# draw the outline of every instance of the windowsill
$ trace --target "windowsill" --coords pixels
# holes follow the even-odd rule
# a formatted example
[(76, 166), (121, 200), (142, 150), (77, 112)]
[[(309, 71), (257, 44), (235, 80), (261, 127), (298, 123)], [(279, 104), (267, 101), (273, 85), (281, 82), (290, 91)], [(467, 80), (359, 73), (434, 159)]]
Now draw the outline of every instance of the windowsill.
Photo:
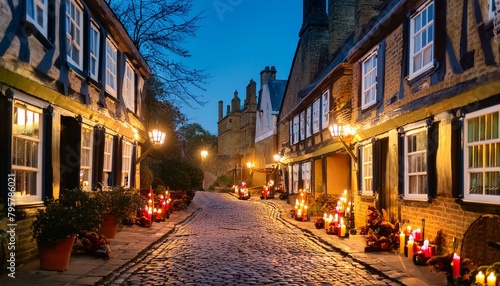
[(432, 65), (426, 69), (422, 71), (417, 74), (410, 76), (409, 75), (406, 79), (407, 83), (410, 87), (414, 85), (414, 84), (418, 82), (422, 79), (426, 77), (427, 77), (433, 73), (435, 69), (433, 68), (437, 65), (433, 64), (435, 65)]
[(485, 205), (494, 206), (498, 207), (500, 204), (500, 202), (485, 201), (481, 201), (462, 199), (457, 199), (457, 202), (462, 205), (479, 205), (483, 206)]
[(404, 203), (408, 203), (423, 204), (429, 204), (429, 198), (426, 196), (421, 198), (417, 197), (403, 197), (405, 196), (401, 197), (401, 198)]

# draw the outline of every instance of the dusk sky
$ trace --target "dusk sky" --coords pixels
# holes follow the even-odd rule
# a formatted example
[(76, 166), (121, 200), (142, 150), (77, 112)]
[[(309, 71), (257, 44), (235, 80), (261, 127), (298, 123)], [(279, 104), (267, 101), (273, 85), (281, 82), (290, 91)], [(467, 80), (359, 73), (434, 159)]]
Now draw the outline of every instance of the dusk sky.
[(205, 10), (205, 18), (200, 22), (201, 26), (197, 33), (197, 38), (191, 39), (185, 46), (193, 56), (184, 63), (190, 67), (198, 69), (208, 69), (208, 73), (212, 76), (208, 81), (203, 97), (207, 104), (196, 109), (187, 108), (181, 109), (188, 117), (190, 123), (198, 123), (212, 134), (217, 136), (218, 104), (219, 99), (224, 102), (223, 106), (224, 116), (226, 115), (226, 107), (233, 97), (234, 90), (238, 90), (239, 96), (243, 103), (246, 87), (252, 78), (257, 84), (257, 92), (260, 87), (260, 72), (267, 66), (275, 66), (277, 71), (277, 79), (287, 79), (298, 40), (298, 34), (302, 19), (302, 1), (294, 0), (216, 0), (206, 1), (196, 0), (194, 4), (194, 11)]

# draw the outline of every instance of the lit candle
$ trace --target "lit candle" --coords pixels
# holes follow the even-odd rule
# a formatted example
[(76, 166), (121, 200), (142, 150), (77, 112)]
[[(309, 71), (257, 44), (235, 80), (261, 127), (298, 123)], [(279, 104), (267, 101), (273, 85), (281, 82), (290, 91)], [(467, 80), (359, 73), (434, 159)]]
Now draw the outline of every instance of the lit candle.
[(484, 275), (480, 270), (477, 275), (475, 277), (475, 281), (480, 285), (484, 285), (485, 283), (485, 277)]
[(341, 218), (340, 225), (341, 223), (340, 228), (340, 235), (338, 236), (343, 237), (344, 237), (346, 233), (346, 225), (344, 223), (343, 218)]
[(494, 272), (493, 271), (491, 272), (490, 273), (487, 278), (487, 286), (496, 286), (496, 277)]
[(401, 231), (400, 234), (400, 251), (398, 252), (403, 253), (404, 253), (405, 239), (405, 235), (403, 231)]
[(431, 256), (430, 253), (429, 241), (427, 240), (425, 240), (423, 246), (422, 245), (421, 250), (425, 257), (429, 257)]
[(408, 250), (408, 258), (411, 260), (413, 260), (414, 244), (413, 236), (411, 235), (410, 234), (407, 246)]
[(414, 239), (416, 241), (420, 241), (421, 239), (421, 232), (420, 228), (418, 228), (415, 230), (415, 234)]
[(459, 256), (455, 253), (453, 257), (453, 278), (457, 279), (460, 275), (460, 256)]
[(411, 233), (411, 227), (409, 224), (407, 227), (407, 234), (410, 235)]
[(307, 219), (307, 212), (308, 206), (306, 205), (304, 205), (304, 212), (302, 217), (302, 221), (306, 221)]

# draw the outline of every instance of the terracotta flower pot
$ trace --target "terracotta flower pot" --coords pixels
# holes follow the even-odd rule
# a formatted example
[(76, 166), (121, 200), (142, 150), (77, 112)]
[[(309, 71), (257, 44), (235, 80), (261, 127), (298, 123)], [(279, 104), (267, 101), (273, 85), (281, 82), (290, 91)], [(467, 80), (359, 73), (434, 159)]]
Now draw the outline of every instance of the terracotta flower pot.
[(39, 244), (40, 265), (40, 269), (44, 270), (55, 271), (64, 271), (68, 269), (71, 254), (76, 235), (71, 235), (73, 236), (58, 239), (55, 247), (40, 245)]
[(110, 214), (104, 214), (103, 216), (103, 220), (101, 224), (101, 227), (100, 234), (104, 235), (107, 238), (114, 238), (117, 232), (119, 226), (114, 215)]

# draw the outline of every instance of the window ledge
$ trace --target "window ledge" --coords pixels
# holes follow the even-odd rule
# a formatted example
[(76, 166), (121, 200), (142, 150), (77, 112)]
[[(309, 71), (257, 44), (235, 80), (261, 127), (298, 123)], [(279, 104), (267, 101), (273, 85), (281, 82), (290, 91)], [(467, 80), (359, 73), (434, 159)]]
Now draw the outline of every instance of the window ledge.
[(428, 197), (424, 198), (412, 198), (404, 197), (404, 196), (399, 199), (400, 203), (404, 204), (405, 205), (424, 206), (427, 206), (431, 204), (431, 202)]

